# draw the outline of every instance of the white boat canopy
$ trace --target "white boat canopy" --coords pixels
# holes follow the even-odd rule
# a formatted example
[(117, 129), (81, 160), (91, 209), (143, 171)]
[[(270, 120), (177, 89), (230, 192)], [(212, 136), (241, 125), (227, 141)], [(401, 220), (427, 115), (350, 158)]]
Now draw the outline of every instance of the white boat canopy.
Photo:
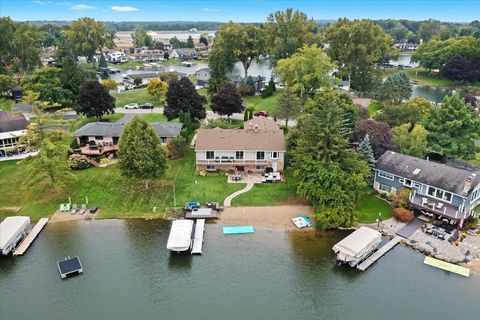
[(377, 245), (381, 240), (381, 233), (373, 229), (366, 227), (361, 227), (355, 231), (345, 238), (333, 246), (333, 250), (337, 255), (338, 259), (344, 261), (352, 261), (360, 258), (372, 248), (372, 246)]
[(8, 217), (3, 220), (0, 225), (0, 250), (4, 250), (8, 248), (14, 241), (16, 241), (20, 234), (22, 234), (30, 224), (30, 218), (27, 216), (11, 216), (13, 217)]
[(166, 248), (169, 250), (178, 252), (182, 251), (186, 251), (190, 249), (192, 240), (193, 220), (173, 220)]

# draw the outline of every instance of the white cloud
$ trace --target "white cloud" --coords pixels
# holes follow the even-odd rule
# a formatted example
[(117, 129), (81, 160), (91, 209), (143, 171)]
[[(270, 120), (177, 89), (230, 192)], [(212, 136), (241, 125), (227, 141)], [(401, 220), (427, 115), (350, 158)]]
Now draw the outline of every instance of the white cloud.
[(31, 2), (39, 5), (45, 5), (45, 2), (36, 0), (35, 0)]
[(66, 1), (63, 1), (59, 2), (54, 2), (55, 5), (64, 6), (70, 6), (73, 4), (70, 2)]
[(220, 9), (208, 8), (203, 8), (203, 11), (208, 12), (221, 12), (221, 11)]
[(79, 5), (75, 5), (70, 8), (73, 10), (91, 10), (96, 9), (96, 7), (88, 5), (82, 4), (77, 4)]
[(113, 6), (110, 8), (114, 11), (121, 12), (134, 12), (139, 11), (139, 9), (134, 7), (126, 6)]

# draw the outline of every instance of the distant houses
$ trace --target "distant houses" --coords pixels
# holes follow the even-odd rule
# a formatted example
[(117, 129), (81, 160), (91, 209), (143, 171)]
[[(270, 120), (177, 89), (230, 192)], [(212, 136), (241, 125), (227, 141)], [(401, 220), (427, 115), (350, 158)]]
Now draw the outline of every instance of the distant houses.
[[(210, 68), (203, 68), (201, 69), (200, 69), (195, 72), (196, 80), (196, 85), (198, 86), (207, 87), (209, 81), (211, 77), (211, 72)], [(227, 78), (232, 82), (238, 85), (243, 79), (241, 75), (236, 74), (228, 73)], [(253, 81), (256, 81), (255, 77)]]
[(414, 157), (387, 150), (377, 161), (374, 177), (374, 188), (381, 193), (392, 194), (397, 194), (398, 190), (405, 188), (411, 190), (409, 199), (412, 208), (420, 211), (427, 215), (437, 218), (445, 219), (452, 224), (457, 224), (460, 228), (466, 220), (474, 216), (474, 208), (480, 204), (480, 168), (472, 167), (461, 168)]
[(209, 129), (199, 129), (195, 141), (196, 167), (198, 171), (215, 171), (219, 170), (226, 171), (265, 172), (265, 171), (282, 172), (284, 169), (285, 154), (286, 150), (283, 131), (278, 126), (273, 119), (262, 117), (256, 117), (244, 123), (244, 129), (223, 129), (219, 128)]
[[(136, 87), (135, 84), (135, 80), (136, 78), (141, 79), (141, 84), (138, 86), (144, 86), (148, 85), (149, 81), (152, 79), (156, 79), (160, 78), (163, 73), (155, 72), (149, 72), (145, 73), (141, 73), (124, 75), (123, 78), (123, 83), (126, 89), (132, 89)], [(182, 77), (187, 75), (186, 74), (174, 71), (167, 71), (167, 72), (176, 74), (178, 79)]]
[(169, 57), (173, 59), (183, 60), (182, 61), (195, 59), (199, 56), (198, 55), (196, 50), (192, 48), (180, 48), (176, 49), (171, 49), (169, 53)]
[[(76, 131), (73, 135), (78, 144), (79, 148), (74, 150), (74, 152), (86, 155), (104, 155), (108, 156), (117, 152), (119, 148), (118, 145), (125, 123), (93, 122), (85, 125)], [(179, 136), (183, 125), (182, 123), (168, 122), (153, 122), (151, 124), (155, 131), (161, 139), (162, 144), (168, 143), (169, 139)]]
[(402, 52), (413, 52), (417, 50), (419, 46), (419, 44), (413, 43), (397, 43), (392, 46)]
[(17, 113), (0, 111), (0, 160), (8, 160), (13, 157), (20, 157), (25, 154), (25, 146), (19, 144), (19, 139), (26, 134), (27, 129), (29, 125), (29, 122), (25, 116), (21, 113)]

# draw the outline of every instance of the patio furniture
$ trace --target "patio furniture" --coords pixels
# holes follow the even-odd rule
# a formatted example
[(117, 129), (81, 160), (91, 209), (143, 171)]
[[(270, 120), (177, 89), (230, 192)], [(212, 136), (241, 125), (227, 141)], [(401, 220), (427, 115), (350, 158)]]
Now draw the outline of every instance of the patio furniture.
[(220, 157), (218, 156), (215, 157), (215, 162), (220, 162)]
[(60, 204), (59, 208), (60, 212), (64, 212), (65, 210), (65, 206), (62, 202), (62, 204)]
[(442, 209), (443, 207), (443, 203), (438, 203), (437, 206), (438, 209)]
[(86, 212), (87, 208), (86, 204), (82, 204), (81, 206), (81, 210), (80, 208), (78, 214), (82, 215)]
[(76, 214), (77, 210), (77, 204), (73, 204), (71, 209), (70, 214), (72, 214), (72, 215)]
[(98, 207), (95, 205), (90, 209), (90, 213), (94, 214), (98, 211)]
[(65, 204), (65, 212), (66, 212), (70, 211), (71, 207), (71, 205), (72, 204), (69, 203)]

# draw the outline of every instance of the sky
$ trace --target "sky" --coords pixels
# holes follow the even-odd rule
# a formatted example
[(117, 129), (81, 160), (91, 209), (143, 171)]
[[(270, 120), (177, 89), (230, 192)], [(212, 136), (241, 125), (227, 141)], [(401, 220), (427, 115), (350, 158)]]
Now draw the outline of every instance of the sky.
[(0, 16), (9, 16), (14, 20), (20, 21), (31, 20), (72, 20), (86, 16), (102, 21), (216, 21), (225, 22), (230, 20), (240, 22), (264, 22), (269, 13), (291, 7), (305, 12), (308, 16), (318, 20), (345, 17), (352, 19), (358, 18), (385, 19), (389, 18), (398, 19), (423, 20), (431, 18), (443, 21), (460, 22), (469, 22), (476, 19), (480, 19), (480, 0), (367, 0), (292, 0), (288, 1), (278, 0), (227, 0), (223, 1), (213, 0), (206, 1), (188, 0), (165, 1), (161, 0), (105, 0), (101, 1), (87, 0), (76, 1), (50, 0), (0, 0)]

